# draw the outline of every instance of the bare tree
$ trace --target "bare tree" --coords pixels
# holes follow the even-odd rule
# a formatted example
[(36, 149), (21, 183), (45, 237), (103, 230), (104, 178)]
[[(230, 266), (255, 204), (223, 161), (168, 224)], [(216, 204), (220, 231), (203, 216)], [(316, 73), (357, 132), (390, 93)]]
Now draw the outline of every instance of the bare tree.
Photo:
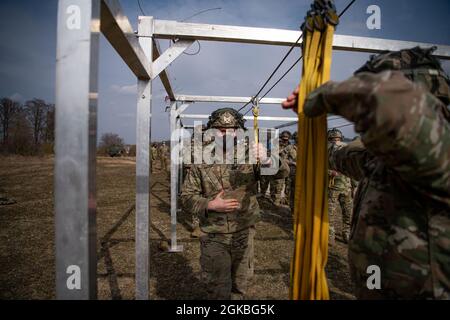
[(30, 122), (33, 132), (33, 142), (35, 150), (37, 150), (41, 140), (44, 130), (46, 123), (46, 119), (49, 106), (44, 100), (39, 99), (35, 99), (26, 102), (25, 107), (27, 115), (28, 121)]
[(2, 98), (0, 101), (0, 122), (2, 133), (2, 144), (7, 145), (8, 143), (9, 133), (13, 119), (15, 114), (21, 110), (21, 104), (8, 98)]
[(15, 113), (12, 119), (10, 130), (10, 139), (8, 145), (8, 151), (14, 154), (28, 155), (32, 155), (35, 151), (33, 148), (32, 139), (32, 129), (24, 111), (20, 110), (20, 111)]
[(45, 127), (44, 138), (45, 142), (50, 143), (54, 143), (55, 120), (55, 104), (50, 104), (52, 105), (48, 105), (47, 114), (46, 112)]
[(120, 155), (124, 150), (124, 142), (122, 138), (118, 135), (114, 133), (106, 133), (101, 136), (99, 148), (102, 150), (106, 153), (112, 157)]

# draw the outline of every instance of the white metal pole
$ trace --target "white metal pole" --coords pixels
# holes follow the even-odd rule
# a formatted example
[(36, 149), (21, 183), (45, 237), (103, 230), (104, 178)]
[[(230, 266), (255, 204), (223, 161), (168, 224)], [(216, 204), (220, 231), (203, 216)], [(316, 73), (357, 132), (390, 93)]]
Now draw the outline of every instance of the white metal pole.
[[(149, 243), (149, 229), (150, 217), (149, 192), (151, 165), (150, 157), (151, 125), (151, 111), (152, 85), (150, 79), (138, 79), (137, 121), (136, 134), (136, 229), (135, 258), (136, 262), (135, 269), (136, 274), (135, 278), (136, 290), (135, 294), (136, 300), (147, 300), (149, 297), (149, 262), (150, 258)], [(139, 38), (139, 42), (148, 60), (152, 61), (153, 40), (152, 36)], [(151, 35), (153, 31), (153, 17), (139, 17), (139, 32)]]
[(56, 91), (55, 102), (56, 106), (55, 151), (55, 209), (56, 231), (56, 299), (97, 299), (97, 286), (96, 273), (97, 269), (96, 248), (96, 160), (98, 61), (100, 0), (60, 0), (58, 6), (56, 73)]
[[(173, 102), (171, 105), (170, 114), (170, 132), (171, 136), (170, 147), (170, 164), (170, 178), (171, 176), (170, 182), (171, 192), (170, 196), (171, 210), (171, 245), (169, 251), (172, 252), (180, 252), (184, 249), (181, 245), (177, 245), (177, 209), (178, 187), (179, 179), (178, 181), (179, 169), (179, 161), (180, 157), (179, 152), (180, 152), (179, 147), (180, 139), (178, 127), (177, 122), (180, 121), (179, 116), (177, 110), (177, 102)], [(178, 148), (178, 152), (174, 152), (174, 148)]]

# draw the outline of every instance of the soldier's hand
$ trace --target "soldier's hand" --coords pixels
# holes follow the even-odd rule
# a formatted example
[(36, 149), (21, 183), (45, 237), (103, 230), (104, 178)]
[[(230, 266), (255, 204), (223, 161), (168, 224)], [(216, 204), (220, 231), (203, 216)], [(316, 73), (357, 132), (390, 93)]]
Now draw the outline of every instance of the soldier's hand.
[(268, 161), (270, 161), (270, 159), (267, 155), (267, 150), (263, 144), (261, 143), (255, 143), (252, 150), (254, 157), (255, 157), (261, 161), (261, 163), (267, 164)]
[(282, 107), (285, 109), (292, 109), (296, 112), (297, 112), (298, 102), (299, 87), (297, 87), (293, 92), (292, 94), (288, 96), (286, 100), (283, 102), (282, 103)]
[(334, 171), (335, 170), (330, 170), (330, 175), (334, 177), (338, 175), (338, 172)]
[(208, 203), (208, 210), (225, 213), (232, 212), (240, 208), (240, 203), (235, 199), (223, 199), (224, 194), (224, 190), (220, 190), (222, 191), (212, 200)]
[[(303, 112), (308, 117), (316, 117), (328, 112), (332, 112), (331, 107), (325, 103), (322, 93), (323, 93), (330, 89), (335, 83), (329, 81), (316, 89), (309, 94), (305, 101)], [(299, 88), (297, 87), (292, 94), (288, 96), (286, 100), (282, 104), (283, 109), (293, 109), (297, 114), (298, 110), (298, 102)]]

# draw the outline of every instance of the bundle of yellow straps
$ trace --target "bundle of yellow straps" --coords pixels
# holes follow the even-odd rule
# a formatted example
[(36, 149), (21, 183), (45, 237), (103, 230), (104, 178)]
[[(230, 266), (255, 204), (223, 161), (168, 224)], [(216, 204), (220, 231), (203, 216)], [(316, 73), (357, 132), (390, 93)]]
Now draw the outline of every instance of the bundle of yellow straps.
[(328, 175), (327, 140), (327, 119), (325, 115), (315, 118), (306, 118), (303, 112), (305, 99), (311, 91), (329, 80), (331, 63), (333, 35), (339, 19), (334, 6), (331, 1), (320, 1), (316, 0), (308, 14), (302, 28), (303, 32), (303, 65), (298, 102), (298, 149), (294, 219), (294, 228), (295, 244), (293, 257), (291, 265), (291, 275), (290, 298), (296, 300), (320, 300), (329, 299), (329, 294), (325, 269), (328, 253), (328, 234), (329, 230), (327, 184)]

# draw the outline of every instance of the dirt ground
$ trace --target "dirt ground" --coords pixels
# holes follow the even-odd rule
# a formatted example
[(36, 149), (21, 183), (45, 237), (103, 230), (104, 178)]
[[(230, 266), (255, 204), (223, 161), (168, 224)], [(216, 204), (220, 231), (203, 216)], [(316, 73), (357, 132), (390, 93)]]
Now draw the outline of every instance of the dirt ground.
[[(55, 299), (54, 219), (53, 198), (53, 159), (48, 157), (0, 157), (0, 192), (6, 192), (7, 196), (16, 200), (16, 204), (0, 206), (0, 299)], [(135, 165), (134, 158), (99, 158), (97, 169), (98, 215), (97, 219), (98, 235), (98, 298), (103, 299), (134, 299), (134, 217)], [(199, 249), (199, 240), (190, 238), (189, 216), (180, 215), (177, 228), (179, 241), (185, 249), (180, 253), (168, 253), (158, 249), (159, 243), (170, 238), (169, 180), (165, 173), (161, 172), (157, 164), (151, 182), (151, 218), (150, 299), (205, 299), (205, 290), (200, 280)], [(262, 220), (257, 226), (255, 254), (255, 274), (249, 289), (248, 299), (288, 299), (289, 265), (293, 247), (292, 220), (288, 211), (274, 208), (263, 202)], [(338, 240), (330, 249), (327, 271), (332, 299), (353, 299), (351, 282), (348, 270), (346, 246)]]

